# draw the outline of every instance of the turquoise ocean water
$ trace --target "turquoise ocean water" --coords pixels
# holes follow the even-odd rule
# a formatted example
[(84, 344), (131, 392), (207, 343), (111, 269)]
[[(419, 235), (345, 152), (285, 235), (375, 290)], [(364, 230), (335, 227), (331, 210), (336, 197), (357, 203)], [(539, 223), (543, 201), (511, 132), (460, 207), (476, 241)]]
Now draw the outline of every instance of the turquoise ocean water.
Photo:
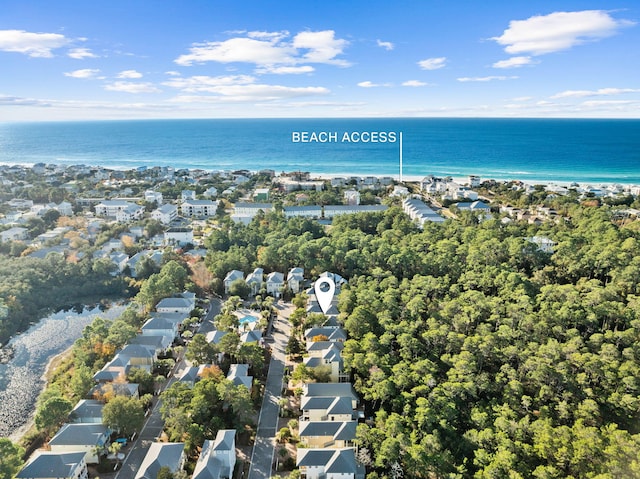
[[(213, 170), (246, 169), (253, 170), (272, 169), (277, 172), (299, 170), (322, 174), (399, 175), (399, 133), (402, 132), (403, 172), (405, 176), (462, 176), (475, 173), (483, 178), (573, 182), (640, 184), (640, 120), (577, 119), (390, 119), (249, 119), (227, 120), (150, 120), (26, 123), (0, 123), (0, 163), (9, 164), (55, 163), (97, 165), (113, 168), (164, 166)], [(304, 131), (332, 141), (320, 142), (293, 142), (293, 136)], [(381, 138), (395, 136), (396, 142), (352, 141), (363, 137)]]

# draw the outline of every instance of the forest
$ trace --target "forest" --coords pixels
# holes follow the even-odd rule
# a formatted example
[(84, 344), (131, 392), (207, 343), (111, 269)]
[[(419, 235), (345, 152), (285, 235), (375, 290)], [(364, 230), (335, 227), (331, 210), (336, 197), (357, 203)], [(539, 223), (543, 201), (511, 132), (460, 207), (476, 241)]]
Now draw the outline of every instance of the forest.
[(120, 298), (126, 295), (126, 286), (122, 279), (110, 275), (111, 267), (107, 262), (86, 257), (76, 262), (72, 262), (57, 254), (50, 254), (43, 258), (37, 258), (0, 256), (0, 344), (6, 343), (11, 335), (26, 329), (30, 323), (39, 320), (43, 315), (61, 308), (81, 303), (87, 304), (109, 298)]
[[(350, 280), (341, 293), (339, 307), (349, 338), (342, 353), (354, 384), (366, 405), (367, 421), (358, 427), (358, 447), (368, 451), (369, 478), (403, 477), (615, 478), (640, 476), (640, 298), (638, 288), (640, 265), (637, 223), (615, 224), (611, 208), (592, 203), (563, 205), (563, 218), (537, 226), (522, 222), (502, 222), (499, 217), (480, 222), (471, 215), (417, 229), (396, 206), (383, 213), (339, 217), (326, 232), (310, 220), (286, 219), (273, 213), (256, 218), (248, 227), (228, 223), (209, 238), (208, 266), (219, 282), (228, 270), (261, 266), (267, 271), (285, 271), (300, 265), (311, 278), (328, 269)], [(553, 253), (543, 253), (530, 238), (543, 235), (556, 243)]]

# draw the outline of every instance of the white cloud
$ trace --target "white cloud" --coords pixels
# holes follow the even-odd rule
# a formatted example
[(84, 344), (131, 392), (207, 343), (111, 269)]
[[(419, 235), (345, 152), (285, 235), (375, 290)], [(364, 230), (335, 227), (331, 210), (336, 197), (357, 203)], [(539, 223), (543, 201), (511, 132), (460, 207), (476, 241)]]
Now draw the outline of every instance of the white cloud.
[(22, 30), (0, 30), (0, 51), (13, 52), (25, 54), (31, 57), (49, 58), (53, 56), (52, 50), (62, 47), (70, 43), (70, 40), (63, 35), (54, 33), (35, 33)]
[(261, 67), (256, 70), (256, 73), (263, 74), (267, 73), (270, 74), (301, 74), (315, 72), (315, 68), (309, 65), (302, 65), (300, 66), (267, 66)]
[(166, 71), (165, 74), (169, 76), (181, 76), (180, 72), (174, 71)]
[(121, 71), (117, 76), (117, 78), (124, 79), (136, 79), (141, 78), (144, 76), (143, 75), (135, 70), (124, 70), (126, 71)]
[(194, 76), (186, 78), (175, 78), (162, 83), (165, 86), (179, 89), (186, 92), (218, 92), (220, 87), (232, 85), (243, 85), (255, 83), (255, 77), (247, 75), (231, 75), (227, 76), (219, 76), (215, 77), (205, 76)]
[(382, 84), (372, 83), (374, 82), (368, 81), (362, 81), (357, 84), (357, 86), (364, 88), (388, 87), (392, 86), (392, 85), (388, 83)]
[(209, 91), (217, 95), (180, 95), (172, 99), (173, 102), (192, 103), (245, 102), (267, 101), (271, 101), (310, 95), (324, 95), (329, 93), (329, 89), (322, 87), (292, 87), (277, 85), (255, 84), (231, 84), (212, 87)]
[(105, 90), (111, 91), (131, 93), (133, 94), (144, 93), (157, 93), (162, 91), (156, 87), (152, 84), (147, 82), (148, 83), (129, 82), (121, 81), (108, 84), (104, 86)]
[(341, 54), (348, 44), (347, 40), (335, 38), (335, 32), (331, 30), (313, 32), (309, 31), (301, 32), (296, 35), (293, 40), (293, 46), (298, 49), (304, 49), (308, 50), (302, 57), (302, 62), (334, 64), (347, 67), (349, 63), (342, 59), (335, 58)]
[(486, 76), (484, 77), (463, 77), (456, 79), (460, 82), (480, 82), (499, 81), (510, 80), (520, 78), (517, 76)]
[(98, 73), (100, 73), (100, 69), (80, 69), (73, 71), (64, 73), (65, 76), (74, 78), (83, 79), (96, 78)]
[(90, 49), (86, 48), (75, 48), (70, 50), (69, 50), (67, 54), (70, 58), (78, 59), (91, 58), (98, 58), (98, 55), (94, 54)]
[(394, 44), (391, 42), (386, 41), (382, 41), (378, 39), (377, 41), (377, 45), (389, 51), (394, 49)]
[[(303, 63), (319, 63), (346, 66), (350, 64), (344, 60), (336, 57), (342, 54), (348, 44), (346, 40), (336, 38), (333, 29), (323, 31), (307, 31), (296, 34), (291, 41), (283, 41), (289, 37), (289, 32), (249, 32), (243, 37), (235, 37), (224, 41), (195, 44), (189, 49), (189, 53), (178, 57), (174, 62), (180, 65), (190, 66), (196, 63), (212, 62), (227, 63), (250, 63), (266, 68), (275, 68), (283, 66), (294, 66)], [(297, 69), (292, 73), (301, 73)]]
[(492, 66), (495, 68), (503, 69), (512, 68), (516, 68), (528, 65), (535, 64), (535, 63), (530, 56), (515, 56), (517, 57), (512, 57), (508, 59), (495, 62)]
[(619, 88), (604, 88), (596, 90), (568, 90), (554, 95), (550, 98), (579, 98), (595, 96), (601, 96), (616, 95), (628, 93), (636, 93), (640, 92), (640, 89), (633, 89), (627, 88), (623, 89)]
[(415, 80), (409, 80), (402, 83), (402, 86), (411, 87), (418, 87), (427, 86), (427, 83), (421, 81)]
[(430, 58), (419, 61), (418, 64), (422, 69), (427, 70), (434, 70), (442, 68), (446, 65), (446, 57), (438, 57), (434, 58)]
[(556, 12), (546, 15), (537, 15), (524, 20), (515, 20), (510, 22), (508, 27), (501, 36), (491, 38), (505, 47), (505, 51), (510, 54), (520, 54), (541, 55), (568, 49), (589, 41), (593, 41), (614, 35), (622, 27), (632, 25), (631, 21), (614, 19), (608, 12), (601, 10), (586, 10), (573, 12)]

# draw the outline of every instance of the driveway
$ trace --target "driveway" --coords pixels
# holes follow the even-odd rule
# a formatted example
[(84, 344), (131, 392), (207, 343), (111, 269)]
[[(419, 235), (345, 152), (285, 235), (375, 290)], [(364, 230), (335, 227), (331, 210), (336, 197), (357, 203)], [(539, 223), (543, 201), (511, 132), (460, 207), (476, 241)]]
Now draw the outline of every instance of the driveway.
[(271, 473), (276, 445), (275, 438), (279, 414), (279, 407), (278, 402), (281, 396), (283, 376), (285, 367), (285, 349), (290, 333), (290, 326), (287, 319), (280, 316), (274, 321), (272, 352), (261, 410), (259, 415), (257, 433), (252, 455), (248, 479), (267, 479), (271, 478)]

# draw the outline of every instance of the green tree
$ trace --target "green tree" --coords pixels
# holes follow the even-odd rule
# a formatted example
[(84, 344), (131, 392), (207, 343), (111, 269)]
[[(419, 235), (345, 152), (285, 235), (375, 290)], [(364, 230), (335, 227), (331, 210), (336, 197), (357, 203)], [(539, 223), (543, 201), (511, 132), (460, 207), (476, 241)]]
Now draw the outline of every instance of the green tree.
[(0, 479), (12, 479), (20, 470), (23, 464), (22, 458), (24, 454), (24, 449), (17, 445), (12, 443), (8, 438), (0, 438)]
[(187, 346), (185, 357), (196, 366), (204, 364), (210, 364), (214, 362), (216, 355), (215, 347), (206, 340), (206, 335), (199, 333), (195, 334)]
[(36, 426), (39, 430), (50, 433), (61, 426), (66, 420), (69, 414), (73, 408), (73, 404), (67, 399), (60, 397), (53, 397), (46, 400), (37, 410), (34, 418)]
[(139, 432), (144, 422), (144, 411), (142, 405), (138, 399), (121, 396), (116, 396), (107, 403), (103, 408), (103, 423), (108, 426), (113, 430), (118, 432), (123, 435), (130, 436), (135, 432)]

